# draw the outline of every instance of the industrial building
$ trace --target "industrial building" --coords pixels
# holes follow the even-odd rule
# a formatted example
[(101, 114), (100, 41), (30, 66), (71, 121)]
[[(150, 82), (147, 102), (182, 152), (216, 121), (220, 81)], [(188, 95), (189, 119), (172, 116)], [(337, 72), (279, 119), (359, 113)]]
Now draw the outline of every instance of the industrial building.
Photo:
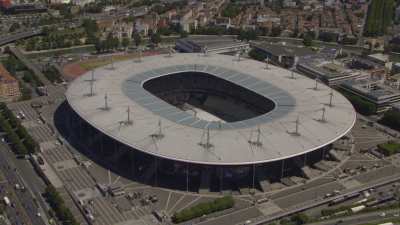
[(269, 59), (271, 63), (287, 68), (290, 68), (294, 66), (298, 63), (300, 58), (306, 56), (315, 55), (315, 52), (308, 48), (303, 47), (291, 46), (284, 44), (272, 44), (261, 42), (263, 43), (253, 43), (252, 46), (257, 52), (261, 53), (264, 57)]
[(350, 80), (342, 83), (341, 88), (342, 88), (368, 101), (372, 103), (376, 106), (377, 113), (381, 113), (386, 111), (392, 107), (392, 106), (400, 101), (400, 91), (394, 87), (387, 85), (383, 80), (365, 79), (358, 79), (356, 80)]
[(227, 53), (241, 51), (245, 51), (249, 49), (249, 43), (236, 40), (234, 37), (226, 36), (214, 36), (206, 35), (204, 36), (199, 36), (183, 38), (177, 40), (175, 48), (180, 52), (189, 53), (203, 52), (206, 51), (209, 53)]

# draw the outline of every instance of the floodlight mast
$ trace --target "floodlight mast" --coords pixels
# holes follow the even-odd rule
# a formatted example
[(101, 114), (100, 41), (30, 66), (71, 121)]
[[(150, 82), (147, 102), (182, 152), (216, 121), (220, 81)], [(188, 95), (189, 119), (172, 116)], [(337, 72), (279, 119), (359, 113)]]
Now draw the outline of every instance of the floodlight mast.
[(334, 93), (333, 95), (333, 91), (331, 88), (331, 91), (329, 95), (330, 97), (329, 103), (329, 107), (332, 107), (333, 105), (333, 99)]
[(291, 135), (294, 136), (300, 136), (299, 128), (300, 122), (300, 120), (299, 115), (295, 121), (295, 131), (293, 132), (286, 131)]
[(137, 62), (141, 62), (142, 60), (142, 51), (139, 47), (138, 50), (138, 55)]
[(94, 86), (94, 81), (89, 81), (90, 89), (90, 91), (89, 96), (93, 96), (94, 95), (93, 84)]
[(163, 132), (162, 131), (162, 123), (161, 119), (159, 119), (158, 124), (158, 130), (150, 136), (153, 138), (157, 140), (159, 140), (163, 138), (164, 136)]
[(237, 52), (237, 60), (238, 62), (241, 61), (241, 52), (239, 49)]
[(128, 105), (127, 112), (127, 118), (126, 125), (132, 125), (133, 124), (133, 120), (132, 122), (130, 114), (131, 113), (130, 108)]
[[(206, 139), (204, 143), (203, 140), (198, 144), (204, 148), (204, 149), (208, 150), (214, 146), (210, 143), (210, 132), (208, 127), (206, 131), (205, 130), (206, 134)], [(204, 136), (204, 133), (203, 134)]]
[(105, 105), (104, 106), (104, 110), (109, 110), (108, 101), (108, 97), (107, 93), (105, 93), (104, 100)]
[(261, 137), (261, 131), (259, 126), (258, 126), (256, 131), (257, 135), (257, 136), (255, 141), (253, 141), (251, 136), (250, 139), (248, 142), (250, 145), (254, 145), (255, 146), (260, 147), (262, 146)]
[(167, 54), (168, 57), (172, 57), (173, 52), (173, 48), (170, 46), (168, 49), (168, 56)]
[(314, 90), (318, 90), (319, 86), (318, 88), (318, 78), (315, 78), (315, 85)]
[(208, 56), (208, 50), (207, 46), (204, 46), (203, 50), (204, 56)]
[(86, 95), (89, 96), (93, 96), (94, 94), (94, 84), (95, 80), (94, 75), (94, 70), (92, 70), (91, 73), (91, 79), (87, 80), (85, 80), (89, 82), (90, 92)]
[(326, 113), (326, 109), (324, 105), (322, 109), (321, 108), (322, 114), (320, 119), (316, 119), (318, 122), (325, 123), (327, 122)]

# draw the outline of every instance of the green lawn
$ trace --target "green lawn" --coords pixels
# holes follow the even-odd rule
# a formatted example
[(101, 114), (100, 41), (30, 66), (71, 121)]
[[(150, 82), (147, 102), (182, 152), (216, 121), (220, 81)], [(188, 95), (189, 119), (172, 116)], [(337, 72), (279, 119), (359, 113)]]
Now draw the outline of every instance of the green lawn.
[(380, 151), (386, 155), (392, 155), (400, 152), (400, 143), (394, 142), (388, 142), (386, 143), (377, 145), (379, 146), (377, 147), (381, 150)]

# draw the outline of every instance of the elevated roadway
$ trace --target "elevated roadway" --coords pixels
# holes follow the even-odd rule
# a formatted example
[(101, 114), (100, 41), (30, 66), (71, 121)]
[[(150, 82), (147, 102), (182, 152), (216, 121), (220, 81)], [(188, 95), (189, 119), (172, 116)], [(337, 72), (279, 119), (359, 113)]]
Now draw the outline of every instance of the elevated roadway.
[(18, 40), (34, 36), (42, 34), (42, 29), (40, 28), (38, 29), (33, 29), (29, 31), (25, 31), (12, 34), (1, 37), (0, 38), (0, 46), (17, 41)]
[(38, 67), (27, 58), (19, 49), (15, 47), (11, 47), (10, 49), (10, 53), (20, 60), (27, 68), (35, 74), (42, 83), (46, 86), (51, 84), (51, 83), (45, 76)]

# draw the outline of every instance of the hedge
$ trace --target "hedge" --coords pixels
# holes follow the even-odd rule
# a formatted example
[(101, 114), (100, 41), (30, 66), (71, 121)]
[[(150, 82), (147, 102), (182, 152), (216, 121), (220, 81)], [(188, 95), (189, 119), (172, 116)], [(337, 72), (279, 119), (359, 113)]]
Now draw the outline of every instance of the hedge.
[(17, 154), (27, 154), (28, 152), (26, 148), (20, 139), (11, 126), (9, 122), (9, 120), (8, 122), (0, 112), (0, 126), (1, 128), (6, 134), (7, 139), (12, 143), (12, 147), (13, 151)]
[(44, 195), (47, 201), (54, 211), (57, 217), (62, 223), (64, 225), (79, 225), (79, 224), (74, 217), (70, 210), (66, 207), (64, 202), (62, 198), (57, 191), (52, 185), (50, 185), (46, 187), (46, 189)]
[(383, 153), (384, 155), (389, 156), (400, 152), (400, 144), (396, 142), (390, 141), (389, 142), (381, 144), (378, 145), (378, 147), (379, 151)]
[(215, 201), (200, 203), (190, 208), (177, 212), (173, 215), (172, 220), (175, 223), (180, 223), (186, 221), (191, 220), (198, 217), (227, 209), (232, 208), (234, 205), (234, 199), (230, 196), (227, 196), (220, 198), (213, 200)]
[(400, 131), (400, 112), (394, 110), (390, 110), (386, 112), (385, 113), (384, 115), (378, 122), (391, 128), (395, 130)]
[(340, 91), (352, 104), (356, 110), (358, 112), (364, 115), (371, 115), (376, 113), (376, 105), (360, 97), (342, 89), (340, 89)]
[(24, 155), (29, 153), (33, 153), (39, 148), (39, 144), (32, 138), (25, 128), (21, 125), (20, 121), (16, 118), (12, 111), (7, 107), (5, 103), (0, 103), (0, 126), (7, 135), (7, 137), (12, 144), (13, 142), (13, 149), (16, 154)]

